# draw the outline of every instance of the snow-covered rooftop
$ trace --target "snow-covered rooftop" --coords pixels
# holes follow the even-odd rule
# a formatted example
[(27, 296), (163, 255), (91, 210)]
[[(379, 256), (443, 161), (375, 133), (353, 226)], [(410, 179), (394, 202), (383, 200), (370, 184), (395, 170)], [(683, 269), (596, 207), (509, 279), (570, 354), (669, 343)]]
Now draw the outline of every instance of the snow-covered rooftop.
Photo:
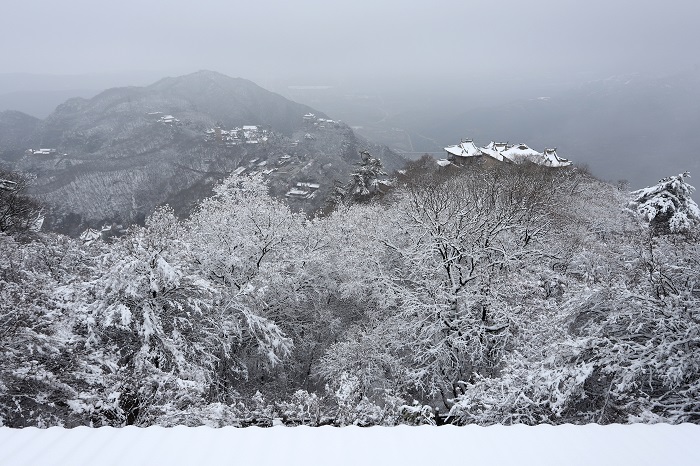
[(503, 157), (507, 158), (511, 160), (523, 159), (529, 157), (535, 157), (543, 154), (522, 143), (513, 146), (503, 151), (502, 152)]
[(80, 234), (80, 240), (88, 244), (92, 243), (93, 242), (101, 237), (101, 232), (91, 228), (88, 228)]
[(313, 189), (315, 190), (320, 188), (320, 184), (311, 182), (298, 182), (297, 181), (296, 186), (300, 188), (306, 188)]
[(372, 427), (275, 427), (269, 428), (151, 427), (97, 428), (79, 427), (72, 429), (54, 427), (46, 429), (30, 428), (18, 429), (0, 428), (0, 465), (80, 466), (85, 465), (166, 465), (171, 466), (203, 464), (278, 465), (448, 465), (474, 464), (560, 466), (625, 465), (654, 465), (695, 466), (700, 464), (700, 426), (691, 424), (617, 425), (603, 426), (591, 424), (582, 426), (567, 425), (513, 426)]
[(480, 148), (481, 152), (499, 161), (503, 161), (504, 158), (501, 152), (508, 148), (507, 144), (498, 143), (491, 141), (487, 146)]
[[(500, 161), (505, 160), (516, 163), (529, 162), (544, 166), (555, 167), (571, 166), (572, 162), (564, 158), (558, 156), (555, 149), (547, 149), (543, 152), (539, 152), (522, 143), (515, 145), (510, 145), (507, 143), (492, 141), (484, 147), (477, 147), (470, 138), (457, 145), (449, 146), (443, 149), (453, 158), (476, 157), (485, 155)], [(439, 160), (438, 164), (444, 166)]]
[(572, 162), (566, 159), (559, 156), (556, 151), (556, 148), (550, 149), (546, 148), (543, 154), (545, 161), (545, 165), (553, 167), (557, 167), (568, 166), (572, 164)]
[(449, 146), (443, 149), (450, 154), (459, 157), (473, 157), (478, 156), (483, 154), (475, 145), (472, 140), (466, 140), (457, 145)]
[(13, 190), (16, 188), (17, 184), (15, 181), (0, 179), (0, 189), (9, 190)]
[(298, 188), (294, 187), (296, 188), (291, 188), (286, 194), (287, 197), (305, 197), (309, 195), (311, 193), (307, 190)]

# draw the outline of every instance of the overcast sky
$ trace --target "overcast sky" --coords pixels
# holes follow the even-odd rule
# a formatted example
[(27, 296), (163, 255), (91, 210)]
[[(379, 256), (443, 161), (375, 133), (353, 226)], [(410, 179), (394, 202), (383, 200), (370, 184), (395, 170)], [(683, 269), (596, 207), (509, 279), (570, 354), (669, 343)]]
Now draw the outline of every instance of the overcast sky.
[(292, 2), (211, 0), (124, 0), (111, 2), (91, 0), (5, 0), (0, 19), (0, 43), (3, 49), (0, 73), (17, 72), (61, 74), (109, 73), (139, 70), (171, 75), (207, 69), (252, 79), (297, 79), (301, 81), (327, 78), (369, 76), (410, 81), (436, 75), (455, 80), (477, 73), (486, 77), (512, 73), (528, 77), (567, 76), (590, 73), (623, 73), (668, 68), (674, 71), (698, 59), (700, 2), (689, 0), (578, 0), (398, 1), (358, 0), (342, 2), (323, 0), (297, 0)]

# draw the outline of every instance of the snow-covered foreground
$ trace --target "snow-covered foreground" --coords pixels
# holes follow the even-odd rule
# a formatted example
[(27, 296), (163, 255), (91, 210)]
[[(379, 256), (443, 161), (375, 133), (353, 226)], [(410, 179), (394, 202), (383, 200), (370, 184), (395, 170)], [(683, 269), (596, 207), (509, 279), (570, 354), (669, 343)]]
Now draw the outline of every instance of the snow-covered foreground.
[(226, 464), (249, 465), (303, 465), (330, 464), (334, 466), (380, 464), (414, 465), (468, 464), (567, 465), (700, 465), (700, 426), (688, 424), (676, 425), (657, 424), (653, 425), (520, 426), (506, 427), (502, 426), (480, 427), (475, 426), (339, 428), (328, 427), (221, 428), (196, 427), (100, 428), (0, 429), (0, 465), (165, 465)]

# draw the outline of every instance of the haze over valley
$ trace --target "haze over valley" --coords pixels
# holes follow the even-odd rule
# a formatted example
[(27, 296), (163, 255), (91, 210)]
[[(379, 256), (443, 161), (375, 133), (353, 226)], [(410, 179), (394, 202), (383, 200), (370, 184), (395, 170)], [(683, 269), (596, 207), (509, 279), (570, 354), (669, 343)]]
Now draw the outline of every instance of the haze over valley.
[[(267, 9), (252, 5), (230, 5), (217, 0), (207, 1), (195, 7), (184, 1), (170, 2), (164, 15), (159, 1), (143, 5), (132, 0), (114, 6), (98, 6), (84, 0), (76, 0), (64, 5), (43, 4), (39, 16), (30, 4), (13, 6), (12, 19), (0, 32), (3, 43), (11, 43), (0, 67), (0, 110), (18, 110), (43, 119), (70, 97), (90, 98), (112, 87), (146, 86), (166, 76), (176, 77), (204, 69), (248, 79), (264, 88), (311, 107), (356, 129), (357, 134), (416, 159), (424, 152), (438, 153), (446, 146), (468, 137), (485, 144), (493, 139), (559, 149), (563, 155), (589, 166), (598, 177), (610, 180), (627, 179), (634, 188), (649, 185), (665, 174), (696, 170), (698, 161), (687, 149), (697, 145), (699, 74), (694, 20), (700, 11), (693, 2), (673, 0), (660, 9), (655, 2), (547, 2), (462, 3), (453, 1), (408, 5), (393, 1), (365, 5), (361, 3), (329, 5), (313, 0)], [(41, 33), (27, 35), (23, 27), (28, 24)]]
[[(357, 134), (377, 144), (385, 145), (408, 159), (415, 159), (427, 152), (437, 158), (444, 156), (443, 147), (469, 137), (485, 144), (492, 140), (507, 140), (512, 143), (524, 142), (534, 147), (557, 147), (561, 153), (580, 164), (588, 165), (594, 174), (609, 181), (626, 180), (633, 187), (647, 186), (655, 182), (665, 170), (673, 173), (688, 170), (692, 173), (700, 170), (700, 161), (688, 148), (700, 146), (700, 134), (695, 130), (700, 120), (700, 66), (691, 66), (659, 77), (658, 72), (615, 75), (586, 81), (516, 80), (481, 84), (478, 78), (467, 77), (464, 88), (443, 88), (422, 83), (392, 85), (382, 80), (375, 82), (343, 80), (267, 80), (270, 89), (294, 101), (303, 103), (351, 126)], [(83, 84), (87, 87), (116, 82), (131, 84), (144, 81), (138, 75), (77, 77), (35, 76), (36, 83), (16, 91), (0, 95), (0, 110), (20, 110), (35, 117), (44, 118), (68, 97), (93, 97), (101, 91), (62, 89)], [(5, 75), (5, 89), (18, 88), (15, 79)]]

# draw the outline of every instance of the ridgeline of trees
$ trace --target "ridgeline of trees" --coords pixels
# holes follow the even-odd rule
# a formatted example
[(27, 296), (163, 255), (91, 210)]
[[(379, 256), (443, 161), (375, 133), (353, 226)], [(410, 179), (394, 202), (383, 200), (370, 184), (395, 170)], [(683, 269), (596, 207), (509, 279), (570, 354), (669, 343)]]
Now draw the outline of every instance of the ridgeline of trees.
[[(0, 234), (0, 424), (13, 427), (65, 425), (270, 425), (277, 417), (287, 424), (382, 425), (434, 423), (525, 423), (700, 422), (700, 214), (685, 174), (665, 179), (658, 186), (626, 194), (574, 167), (555, 170), (523, 166), (473, 167), (446, 174), (419, 160), (394, 182), (390, 193), (378, 188), (381, 165), (367, 154), (352, 181), (340, 189), (332, 212), (319, 218), (306, 218), (270, 196), (259, 177), (230, 177), (187, 219), (178, 219), (169, 208), (159, 208), (146, 222), (119, 239), (86, 245), (65, 236), (31, 231), (38, 207), (33, 204), (4, 220)], [(13, 176), (2, 173), (1, 199), (16, 199)]]

